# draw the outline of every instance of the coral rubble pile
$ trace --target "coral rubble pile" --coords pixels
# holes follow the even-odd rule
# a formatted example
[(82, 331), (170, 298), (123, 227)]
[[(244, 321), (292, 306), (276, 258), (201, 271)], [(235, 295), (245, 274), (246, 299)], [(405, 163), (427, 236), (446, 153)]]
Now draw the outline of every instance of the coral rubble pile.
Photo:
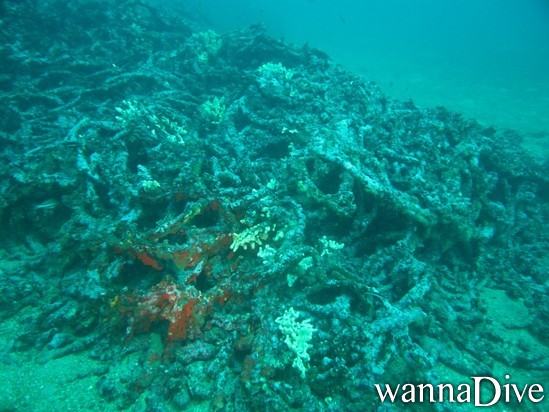
[[(213, 410), (374, 410), (379, 407), (374, 382), (443, 382), (449, 369), (464, 377), (492, 373), (497, 365), (547, 372), (547, 300), (549, 170), (522, 152), (517, 134), (486, 128), (442, 108), (424, 109), (388, 99), (373, 84), (338, 67), (322, 52), (306, 47), (294, 47), (268, 37), (259, 25), (222, 35), (141, 1), (100, 2), (7, 0), (0, 7), (2, 42), (0, 46), (0, 158), (1, 222), (0, 313), (3, 319), (15, 317), (21, 326), (10, 350), (40, 353), (44, 361), (80, 353), (109, 365), (92, 390), (120, 410), (144, 403), (151, 410), (175, 410), (205, 403)], [(501, 290), (525, 306), (522, 328), (544, 348), (507, 342), (488, 316), (482, 294), (485, 289)], [(131, 370), (122, 370), (131, 356)]]

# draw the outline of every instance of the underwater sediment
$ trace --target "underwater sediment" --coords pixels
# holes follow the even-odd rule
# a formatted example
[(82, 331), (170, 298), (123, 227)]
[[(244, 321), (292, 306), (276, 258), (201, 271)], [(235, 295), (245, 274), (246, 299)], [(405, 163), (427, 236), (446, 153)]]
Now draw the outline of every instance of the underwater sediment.
[[(97, 409), (176, 410), (200, 406), (214, 410), (375, 410), (381, 408), (375, 383), (426, 382), (434, 384), (472, 376), (491, 376), (505, 370), (546, 379), (549, 303), (547, 298), (549, 173), (545, 165), (522, 151), (519, 134), (483, 127), (443, 108), (423, 109), (387, 98), (374, 84), (340, 68), (318, 49), (292, 46), (268, 37), (260, 25), (222, 35), (142, 2), (22, 1), (6, 1), (0, 7), (2, 43), (0, 47), (0, 158), (0, 243), (0, 317), (14, 332), (3, 338), (5, 366), (31, 358), (41, 365), (75, 355), (91, 359), (100, 366), (78, 376), (91, 379)], [(1, 401), (15, 410), (33, 410), (33, 400), (4, 395)]]

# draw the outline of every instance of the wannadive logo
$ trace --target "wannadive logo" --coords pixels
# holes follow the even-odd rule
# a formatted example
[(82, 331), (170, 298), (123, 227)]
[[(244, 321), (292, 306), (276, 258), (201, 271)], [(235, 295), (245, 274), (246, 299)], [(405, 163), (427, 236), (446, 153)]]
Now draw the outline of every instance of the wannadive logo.
[[(494, 378), (485, 376), (473, 377), (471, 383), (462, 383), (456, 386), (448, 383), (435, 385), (429, 384), (413, 384), (409, 383), (396, 385), (384, 384), (384, 389), (380, 383), (374, 385), (381, 402), (427, 403), (474, 403), (474, 406), (487, 407), (503, 402), (507, 403), (514, 402), (520, 403), (525, 402), (540, 403), (544, 398), (544, 387), (539, 383), (520, 385), (513, 383), (506, 383), (502, 384)], [(511, 375), (505, 375), (505, 380), (509, 380)]]

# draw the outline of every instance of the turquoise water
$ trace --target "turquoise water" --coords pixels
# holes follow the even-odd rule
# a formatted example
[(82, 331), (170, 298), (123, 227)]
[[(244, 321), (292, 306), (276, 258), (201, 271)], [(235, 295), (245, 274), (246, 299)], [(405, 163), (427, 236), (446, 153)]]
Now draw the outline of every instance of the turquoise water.
[(328, 52), (335, 61), (379, 84), (384, 92), (400, 100), (411, 100), (423, 107), (445, 106), (488, 125), (518, 130), (526, 135), (528, 147), (533, 153), (548, 157), (549, 140), (549, 3), (543, 0), (505, 1), (398, 0), (340, 1), (305, 1), (238, 1), (230, 2), (202, 1), (188, 3), (207, 21), (222, 31), (257, 22), (263, 22), (271, 34), (299, 44), (307, 43)]

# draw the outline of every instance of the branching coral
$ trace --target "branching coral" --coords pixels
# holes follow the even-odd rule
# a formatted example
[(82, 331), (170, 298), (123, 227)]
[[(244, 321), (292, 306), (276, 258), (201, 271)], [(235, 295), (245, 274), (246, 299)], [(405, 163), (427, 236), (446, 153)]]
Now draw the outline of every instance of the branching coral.
[(285, 311), (284, 315), (275, 319), (275, 322), (279, 325), (279, 329), (285, 336), (284, 343), (297, 355), (293, 362), (293, 366), (299, 370), (303, 379), (308, 368), (308, 363), (310, 360), (310, 355), (306, 352), (313, 346), (308, 343), (312, 340), (313, 333), (318, 330), (311, 325), (311, 320), (308, 319), (298, 322), (299, 313), (291, 307)]

